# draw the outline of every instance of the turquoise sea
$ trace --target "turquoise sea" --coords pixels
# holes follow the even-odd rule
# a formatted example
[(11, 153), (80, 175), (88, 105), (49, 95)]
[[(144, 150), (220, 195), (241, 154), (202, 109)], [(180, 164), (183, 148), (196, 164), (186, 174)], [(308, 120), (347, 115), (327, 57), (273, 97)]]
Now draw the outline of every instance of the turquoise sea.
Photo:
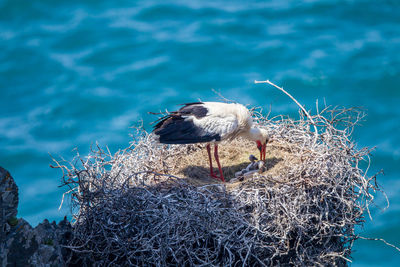
[[(70, 160), (75, 154), (74, 147), (83, 155), (88, 154), (90, 145), (96, 142), (114, 152), (129, 145), (131, 126), (143, 123), (148, 130), (154, 117), (146, 112), (177, 108), (177, 104), (199, 100), (218, 100), (212, 88), (231, 100), (271, 110), (271, 115), (286, 114), (297, 118), (297, 106), (275, 88), (252, 83), (256, 79), (269, 79), (288, 90), (311, 112), (315, 111), (315, 100), (332, 105), (357, 106), (363, 107), (369, 115), (353, 135), (359, 147), (376, 147), (372, 157), (371, 175), (383, 168), (385, 174), (377, 178), (390, 199), (390, 207), (382, 212), (385, 205), (382, 195), (377, 195), (377, 206), (372, 207), (373, 221), (367, 219), (365, 227), (358, 230), (363, 236), (383, 238), (400, 247), (400, 0), (343, 1), (339, 0), (309, 1), (274, 0), (270, 1), (210, 1), (206, 0), (182, 1), (154, 1), (36, 0), (0, 0), (0, 165), (9, 170), (20, 188), (20, 202), (19, 215), (35, 225), (44, 219), (59, 220), (69, 213), (68, 204), (58, 211), (63, 190), (60, 186), (61, 171), (50, 168), (51, 156)], [(377, 241), (356, 241), (352, 266), (395, 266), (400, 263), (400, 252)]]

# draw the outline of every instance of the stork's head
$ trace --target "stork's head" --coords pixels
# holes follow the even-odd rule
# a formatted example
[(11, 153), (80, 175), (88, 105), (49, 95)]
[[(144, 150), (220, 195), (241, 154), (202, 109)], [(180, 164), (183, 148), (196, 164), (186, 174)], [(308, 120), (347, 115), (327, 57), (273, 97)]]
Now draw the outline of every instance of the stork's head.
[(260, 128), (255, 128), (255, 127), (250, 129), (249, 136), (251, 140), (255, 141), (260, 152), (260, 160), (265, 160), (266, 158), (266, 144), (268, 143), (269, 139), (269, 135), (267, 130)]

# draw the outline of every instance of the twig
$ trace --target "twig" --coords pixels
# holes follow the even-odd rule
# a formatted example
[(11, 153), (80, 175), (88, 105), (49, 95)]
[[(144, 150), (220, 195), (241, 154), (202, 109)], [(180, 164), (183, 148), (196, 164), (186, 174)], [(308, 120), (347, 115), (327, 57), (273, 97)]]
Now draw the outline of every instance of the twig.
[(313, 126), (315, 131), (314, 144), (316, 144), (318, 139), (318, 131), (315, 123), (313, 119), (303, 106), (290, 94), (281, 87), (280, 87), (273, 83), (268, 80), (263, 81), (259, 81), (255, 80), (255, 82), (256, 84), (261, 83), (267, 83), (271, 85), (280, 90), (292, 99), (300, 108), (306, 115), (310, 121)]
[(360, 236), (357, 237), (360, 238), (364, 240), (380, 241), (393, 248), (400, 252), (400, 248), (392, 244), (381, 238), (371, 238)]
[(225, 97), (219, 92), (212, 88), (211, 90), (217, 95), (219, 96), (221, 100), (227, 103), (236, 103), (235, 101), (228, 99)]

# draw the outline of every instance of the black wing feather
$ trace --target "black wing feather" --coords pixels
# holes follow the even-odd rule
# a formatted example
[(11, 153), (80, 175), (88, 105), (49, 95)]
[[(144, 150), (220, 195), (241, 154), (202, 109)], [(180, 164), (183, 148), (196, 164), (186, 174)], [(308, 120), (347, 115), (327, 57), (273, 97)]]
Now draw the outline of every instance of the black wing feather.
[(187, 103), (181, 108), (177, 111), (172, 112), (166, 116), (159, 119), (157, 124), (154, 127), (153, 132), (160, 137), (159, 138), (160, 143), (171, 144), (185, 144), (205, 142), (218, 141), (222, 138), (217, 134), (206, 134), (190, 120), (184, 120), (189, 116), (194, 116), (199, 119), (206, 116), (208, 111), (204, 106), (202, 102), (194, 102), (192, 103)]

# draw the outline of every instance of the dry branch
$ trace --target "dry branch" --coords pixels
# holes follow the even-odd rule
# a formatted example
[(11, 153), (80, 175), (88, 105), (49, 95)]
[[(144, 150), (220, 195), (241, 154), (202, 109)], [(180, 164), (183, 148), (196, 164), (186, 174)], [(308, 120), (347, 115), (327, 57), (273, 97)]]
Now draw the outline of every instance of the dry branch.
[(312, 117), (307, 111), (294, 97), (281, 87), (280, 87), (268, 80), (264, 81), (259, 81), (255, 80), (254, 82), (257, 84), (258, 83), (266, 83), (271, 85), (278, 89), (284, 93), (295, 102), (308, 118), (313, 126), (315, 131), (315, 144), (318, 139), (318, 131), (315, 123)]

